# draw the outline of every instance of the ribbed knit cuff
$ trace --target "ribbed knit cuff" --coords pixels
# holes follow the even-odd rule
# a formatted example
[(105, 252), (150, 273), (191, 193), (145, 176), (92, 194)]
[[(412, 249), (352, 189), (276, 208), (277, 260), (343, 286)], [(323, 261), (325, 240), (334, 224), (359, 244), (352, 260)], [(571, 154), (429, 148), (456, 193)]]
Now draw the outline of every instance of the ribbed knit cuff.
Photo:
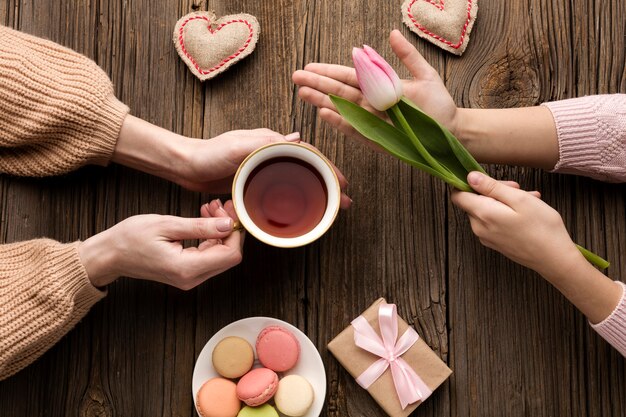
[(54, 298), (64, 300), (72, 300), (74, 307), (81, 314), (85, 313), (98, 301), (106, 296), (106, 290), (102, 290), (95, 287), (88, 278), (87, 272), (81, 261), (78, 251), (79, 242), (75, 242), (70, 244), (62, 244), (50, 251), (48, 274), (57, 277), (54, 283), (49, 286), (50, 291), (54, 293)]
[(99, 115), (99, 119), (98, 124), (102, 129), (94, 131), (93, 139), (90, 143), (91, 159), (87, 162), (90, 164), (105, 166), (110, 162), (125, 118), (129, 111), (128, 106), (118, 100), (114, 95), (111, 95), (103, 102), (102, 111)]
[(621, 94), (589, 96), (553, 102), (543, 103), (552, 113), (556, 126), (559, 150), (559, 159), (552, 172), (590, 176), (595, 179), (611, 182), (626, 181), (626, 95)]
[(626, 357), (626, 284), (619, 281), (614, 281), (622, 287), (622, 296), (618, 304), (611, 314), (606, 319), (599, 323), (595, 324), (590, 324), (593, 329), (602, 337), (620, 352), (624, 356)]
[(593, 109), (595, 104), (593, 101), (582, 99), (570, 99), (560, 101), (544, 103), (543, 105), (549, 108), (554, 118), (557, 130), (559, 150), (559, 160), (554, 168), (554, 172), (572, 165), (577, 165), (584, 166), (595, 159), (596, 147), (590, 146), (595, 136), (596, 127), (597, 121)]

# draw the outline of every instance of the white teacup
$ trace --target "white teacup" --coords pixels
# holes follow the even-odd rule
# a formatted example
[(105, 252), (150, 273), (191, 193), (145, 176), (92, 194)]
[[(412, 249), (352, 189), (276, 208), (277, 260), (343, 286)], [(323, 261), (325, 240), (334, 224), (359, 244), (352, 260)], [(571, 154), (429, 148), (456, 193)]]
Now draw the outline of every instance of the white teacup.
[[(260, 148), (251, 153), (242, 163), (235, 174), (232, 190), (232, 198), (235, 210), (243, 227), (257, 239), (271, 246), (289, 248), (304, 246), (318, 239), (328, 230), (334, 221), (339, 211), (341, 192), (338, 178), (331, 164), (324, 155), (315, 149), (299, 143), (282, 142), (267, 145)], [(324, 182), (327, 193), (326, 209), (319, 223), (306, 233), (295, 237), (281, 237), (275, 236), (263, 230), (253, 222), (247, 210), (244, 201), (244, 189), (250, 175), (256, 167), (268, 160), (282, 157), (286, 157), (298, 159), (307, 163), (317, 171)]]

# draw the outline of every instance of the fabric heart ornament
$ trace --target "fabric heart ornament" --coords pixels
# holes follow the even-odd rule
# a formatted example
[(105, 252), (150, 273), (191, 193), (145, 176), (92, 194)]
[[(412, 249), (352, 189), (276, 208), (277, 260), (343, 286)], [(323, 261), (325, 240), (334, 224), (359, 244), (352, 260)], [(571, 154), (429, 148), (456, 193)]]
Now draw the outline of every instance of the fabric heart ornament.
[(478, 9), (477, 0), (406, 0), (402, 7), (403, 21), (414, 33), (447, 51), (457, 55), (462, 55), (468, 45), (470, 33), (476, 18)]
[(174, 29), (173, 40), (178, 53), (194, 75), (203, 81), (210, 79), (223, 72), (234, 64), (250, 54), (255, 48), (260, 31), (259, 23), (254, 16), (247, 14), (239, 14), (224, 16), (218, 19), (214, 13), (202, 11), (188, 14), (179, 19)]

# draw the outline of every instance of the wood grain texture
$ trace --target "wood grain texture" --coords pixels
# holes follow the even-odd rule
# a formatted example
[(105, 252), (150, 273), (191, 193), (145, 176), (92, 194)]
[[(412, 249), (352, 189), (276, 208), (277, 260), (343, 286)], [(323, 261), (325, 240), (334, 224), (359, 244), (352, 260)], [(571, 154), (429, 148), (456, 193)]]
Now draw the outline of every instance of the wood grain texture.
[[(281, 251), (248, 239), (242, 265), (188, 293), (135, 280), (121, 280), (109, 287), (109, 293), (74, 330), (37, 362), (0, 385), (0, 416), (194, 416), (190, 381), (195, 360), (207, 340), (224, 325), (244, 317), (260, 315), (286, 319), (307, 333), (320, 351), (327, 371), (328, 391), (323, 416), (383, 416), (382, 411), (326, 351), (325, 344), (380, 295), (387, 298), (453, 370), (453, 375), (414, 416), (621, 416), (626, 412), (626, 366), (624, 360), (590, 329), (584, 317), (537, 275), (482, 247), (473, 236), (466, 218), (450, 204), (446, 186), (396, 161), (347, 140), (320, 121), (314, 109), (298, 100), (290, 75), (310, 61), (350, 64), (350, 47), (366, 43), (379, 50), (406, 77), (386, 40), (390, 29), (401, 28), (444, 79), (458, 105), (477, 107), (514, 107), (591, 94), (626, 92), (624, 2), (617, 0), (482, 0), (469, 47), (462, 58), (454, 57), (421, 40), (401, 26), (400, 1), (312, 0), (253, 1), (249, 0), (89, 0), (4, 0), (0, 5), (0, 23), (59, 42), (91, 57), (112, 77), (118, 97), (131, 107), (133, 114), (181, 134), (208, 139), (228, 130), (266, 127), (286, 133), (296, 130), (330, 157), (349, 179), (354, 207), (342, 214), (325, 238), (305, 248)], [(0, 240), (5, 243), (45, 236), (64, 241), (83, 239), (135, 214), (158, 212), (192, 217), (210, 196), (188, 192), (161, 180), (117, 166), (88, 168), (67, 176), (41, 180), (0, 177)], [(521, 168), (489, 166), (492, 175), (517, 180), (524, 188), (541, 190), (545, 200), (559, 211), (575, 240), (612, 261), (609, 276), (626, 281), (623, 259), (626, 245), (626, 187)], [(171, 31), (177, 19), (190, 11), (211, 9), (219, 15), (246, 12), (258, 17), (263, 31), (255, 53), (214, 80), (202, 84), (192, 76), (171, 46)]]

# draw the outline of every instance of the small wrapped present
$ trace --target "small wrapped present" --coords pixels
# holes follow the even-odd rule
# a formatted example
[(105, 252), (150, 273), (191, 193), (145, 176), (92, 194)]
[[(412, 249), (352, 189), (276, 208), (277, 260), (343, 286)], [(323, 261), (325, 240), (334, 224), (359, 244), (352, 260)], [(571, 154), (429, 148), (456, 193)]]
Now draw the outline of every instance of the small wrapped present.
[(396, 306), (380, 298), (327, 345), (328, 349), (361, 386), (366, 389), (390, 417), (406, 417), (431, 395), (433, 391), (449, 377), (451, 371), (447, 366), (403, 319), (397, 316)]

